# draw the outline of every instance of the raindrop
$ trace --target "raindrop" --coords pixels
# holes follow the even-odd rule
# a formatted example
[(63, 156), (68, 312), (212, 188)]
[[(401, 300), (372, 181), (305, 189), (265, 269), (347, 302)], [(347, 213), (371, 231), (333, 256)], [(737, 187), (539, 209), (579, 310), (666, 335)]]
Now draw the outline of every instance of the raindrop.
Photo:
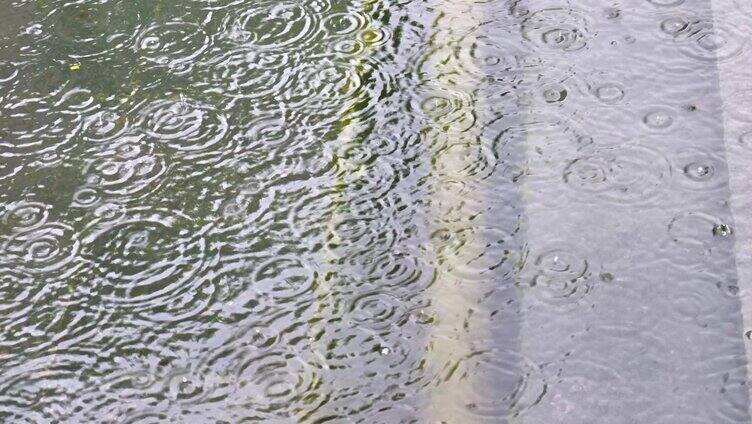
[(677, 17), (672, 17), (674, 18), (669, 18), (663, 21), (660, 26), (662, 31), (667, 34), (672, 35), (678, 34), (683, 31), (688, 27), (688, 23), (682, 19)]
[(543, 91), (543, 97), (547, 103), (553, 103), (560, 102), (566, 99), (567, 95), (567, 90), (564, 88), (550, 88)]
[(42, 26), (41, 24), (33, 24), (31, 25), (25, 29), (25, 33), (31, 35), (39, 35), (43, 33)]
[(710, 178), (713, 174), (713, 169), (711, 166), (700, 163), (693, 162), (689, 164), (684, 167), (684, 173), (690, 178), (696, 180), (705, 180)]
[(602, 101), (606, 103), (614, 103), (618, 102), (623, 99), (625, 94), (623, 89), (617, 84), (613, 83), (606, 83), (596, 88), (595, 93), (597, 98)]
[(644, 118), (643, 117), (643, 122), (648, 126), (655, 129), (665, 129), (672, 125), (673, 121), (673, 117), (667, 112), (662, 110), (655, 110), (646, 114)]
[(716, 224), (713, 228), (713, 235), (717, 237), (725, 237), (723, 238), (730, 236), (733, 232), (732, 228), (728, 225), (724, 224), (720, 223), (722, 224)]

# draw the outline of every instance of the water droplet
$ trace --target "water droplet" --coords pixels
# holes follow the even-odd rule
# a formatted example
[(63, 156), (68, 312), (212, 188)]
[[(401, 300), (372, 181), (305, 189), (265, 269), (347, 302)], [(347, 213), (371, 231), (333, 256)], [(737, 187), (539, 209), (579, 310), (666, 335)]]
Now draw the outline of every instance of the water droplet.
[(696, 180), (704, 180), (712, 177), (713, 173), (713, 169), (711, 166), (700, 163), (693, 162), (689, 164), (684, 167), (684, 173), (690, 178)]
[(669, 18), (663, 21), (660, 26), (661, 30), (666, 34), (675, 35), (685, 30), (688, 26), (687, 22), (680, 18), (672, 17), (674, 18)]
[(25, 29), (26, 34), (33, 35), (38, 35), (42, 34), (42, 25), (40, 24), (34, 24), (32, 25), (31, 25)]
[(713, 228), (713, 235), (717, 237), (726, 237), (731, 236), (733, 232), (732, 228), (728, 225), (724, 224), (716, 224)]
[(673, 118), (668, 112), (660, 110), (656, 110), (644, 115), (643, 122), (648, 126), (655, 129), (664, 129), (669, 127), (673, 122)]
[(567, 89), (563, 88), (549, 88), (543, 91), (543, 97), (547, 103), (554, 103), (563, 101), (567, 96)]
[(596, 88), (595, 93), (597, 98), (602, 101), (608, 103), (615, 103), (623, 99), (625, 95), (624, 91), (618, 84), (612, 83), (606, 83)]

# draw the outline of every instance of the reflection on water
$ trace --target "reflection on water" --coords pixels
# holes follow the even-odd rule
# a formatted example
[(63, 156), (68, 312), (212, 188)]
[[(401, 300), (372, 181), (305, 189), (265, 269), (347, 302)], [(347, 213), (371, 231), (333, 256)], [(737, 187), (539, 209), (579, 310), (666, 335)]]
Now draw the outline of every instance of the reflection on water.
[(606, 3), (589, 0), (498, 1), (416, 0), (159, 0), (12, 0), (2, 6), (0, 26), (0, 421), (11, 423), (203, 423), (288, 422), (461, 423), (749, 423), (748, 346), (752, 221), (744, 188), (752, 166), (749, 70), (752, 9), (745, 1), (629, 0)]

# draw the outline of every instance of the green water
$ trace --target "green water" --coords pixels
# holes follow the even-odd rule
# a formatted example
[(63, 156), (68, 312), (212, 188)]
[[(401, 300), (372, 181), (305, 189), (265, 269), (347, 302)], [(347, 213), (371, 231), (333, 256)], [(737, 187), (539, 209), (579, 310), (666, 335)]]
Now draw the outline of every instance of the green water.
[(15, 423), (603, 423), (749, 423), (748, 353), (751, 223), (745, 186), (752, 159), (749, 81), (751, 9), (744, 1), (638, 0), (447, 1), (227, 0), (9, 0), (0, 5), (0, 422)]

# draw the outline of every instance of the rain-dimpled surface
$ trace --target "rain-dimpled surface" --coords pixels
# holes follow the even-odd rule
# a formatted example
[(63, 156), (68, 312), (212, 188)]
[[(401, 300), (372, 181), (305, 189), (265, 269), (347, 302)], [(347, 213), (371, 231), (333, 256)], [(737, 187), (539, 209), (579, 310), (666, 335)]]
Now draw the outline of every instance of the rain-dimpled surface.
[(0, 422), (9, 423), (559, 423), (750, 424), (747, 350), (752, 347), (752, 251), (752, 3), (746, 0), (498, 0), (4, 0), (0, 6)]

